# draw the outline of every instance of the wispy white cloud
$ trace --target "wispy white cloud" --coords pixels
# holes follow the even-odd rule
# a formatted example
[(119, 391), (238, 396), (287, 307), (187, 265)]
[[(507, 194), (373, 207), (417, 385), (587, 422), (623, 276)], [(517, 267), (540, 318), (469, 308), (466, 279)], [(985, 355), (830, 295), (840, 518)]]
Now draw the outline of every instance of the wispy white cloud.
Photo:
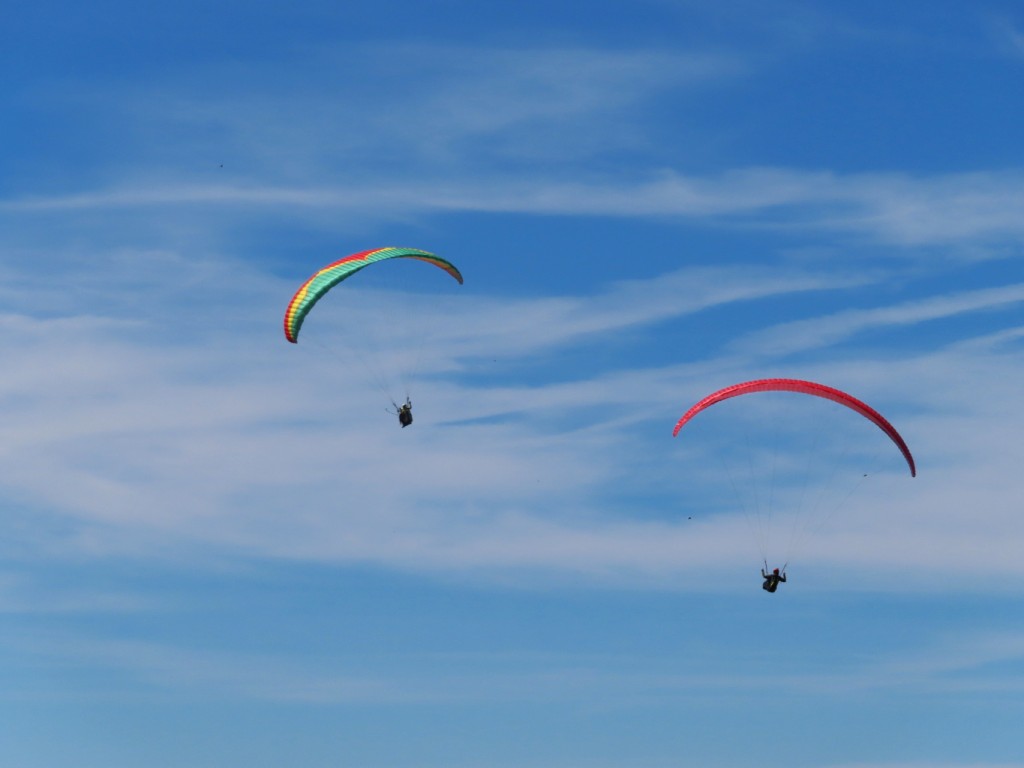
[[(223, 173), (280, 180), (299, 178), (327, 179), (380, 176), (410, 180), (434, 175), (439, 167), (459, 168), (478, 175), (499, 166), (542, 163), (563, 166), (597, 154), (642, 148), (651, 140), (641, 113), (660, 95), (732, 79), (745, 70), (741, 57), (715, 53), (542, 46), (513, 48), (396, 43), (307, 50), (301, 58), (272, 66), (256, 62), (184, 73), (180, 83), (173, 78), (126, 92), (93, 94), (95, 107), (115, 116), (125, 131), (127, 146), (149, 166), (165, 166), (170, 157), (178, 169), (225, 166)], [(154, 140), (162, 146), (159, 153), (151, 152)]]
[(121, 614), (152, 610), (156, 605), (152, 598), (124, 591), (105, 591), (84, 589), (63, 585), (57, 588), (35, 584), (22, 577), (0, 578), (0, 614), (15, 615), (74, 615)]
[[(951, 690), (959, 692), (1012, 691), (1024, 691), (1024, 635), (1012, 632), (968, 634), (944, 638), (932, 647), (918, 650), (913, 655), (874, 663), (864, 670), (866, 679), (874, 681), (876, 685), (884, 685), (897, 687), (912, 686), (920, 690)], [(1014, 674), (1014, 668), (1022, 671)]]
[(330, 222), (332, 229), (366, 227), (368, 221), (401, 221), (413, 216), (467, 212), (683, 219), (702, 223), (837, 233), (905, 247), (944, 245), (981, 248), (1024, 240), (1024, 173), (1014, 167), (915, 175), (896, 170), (840, 174), (828, 169), (752, 166), (696, 173), (650, 151), (646, 117), (659, 97), (736, 79), (750, 68), (742, 56), (718, 53), (542, 47), (521, 49), (392, 45), (384, 57), (379, 49), (312, 53), (284, 70), (234, 67), (202, 72), (202, 85), (188, 72), (187, 88), (168, 81), (129, 92), (93, 96), (100, 121), (126, 132), (114, 158), (99, 158), (105, 181), (86, 188), (23, 192), (0, 201), (0, 214), (21, 228), (32, 226), (25, 214), (121, 214), (118, 226), (134, 226), (123, 214), (148, 217), (150, 226), (179, 227), (185, 215)]
[(833, 345), (867, 330), (917, 324), (974, 312), (993, 311), (1007, 308), (1024, 301), (1024, 283), (911, 301), (902, 305), (860, 310), (847, 310), (828, 316), (781, 324), (767, 330), (755, 333), (735, 343), (736, 349), (745, 354), (758, 354), (779, 357), (801, 351)]
[(1018, 55), (1024, 57), (1024, 33), (1021, 33), (1018, 29), (1009, 30), (1009, 37), (1014, 49)]
[[(1024, 686), (1024, 678), (1013, 671), (1024, 659), (1024, 647), (1020, 633), (994, 632), (946, 637), (896, 653), (883, 649), (848, 655), (822, 666), (816, 657), (799, 668), (765, 665), (757, 654), (745, 664), (707, 656), (684, 662), (638, 658), (633, 654), (500, 652), (431, 654), (422, 652), (363, 653), (357, 658), (335, 652), (328, 655), (310, 649), (291, 658), (269, 651), (224, 651), (140, 640), (105, 639), (77, 634), (73, 640), (51, 632), (28, 638), (8, 633), (1, 639), (10, 651), (37, 661), (105, 669), (102, 686), (107, 696), (142, 686), (160, 696), (198, 690), (208, 697), (331, 705), (340, 703), (383, 704), (426, 702), (440, 704), (583, 699), (595, 695), (628, 707), (639, 700), (664, 702), (720, 692), (735, 697), (761, 696), (768, 690), (780, 695), (794, 692), (823, 701), (876, 693), (915, 697), (954, 693), (961, 696), (1019, 692)], [(48, 693), (59, 696), (74, 694), (74, 683)]]
[[(111, 158), (102, 178), (121, 179), (91, 189), (23, 194), (0, 201), (0, 214), (188, 209), (254, 216), (315, 216), (344, 224), (440, 213), (469, 212), (634, 217), (677, 217), (772, 228), (788, 227), (841, 232), (904, 246), (1020, 241), (1024, 235), (1024, 185), (1019, 168), (916, 176), (886, 171), (840, 175), (825, 169), (750, 167), (700, 174), (670, 167), (644, 153), (644, 114), (657, 95), (733, 78), (745, 70), (742, 58), (718, 54), (552, 48), (502, 50), (398, 45), (381, 57), (378, 50), (317, 53), (285, 74), (269, 71), (263, 79), (230, 67), (204, 74), (205, 87), (178, 91), (173, 83), (110, 95), (105, 119), (132, 126), (135, 133), (118, 148), (124, 163)], [(636, 150), (629, 162), (599, 161), (624, 149)]]
[[(341, 459), (382, 506), (398, 505), (405, 489), (387, 486), (377, 458), (395, 450), (391, 434), (379, 434), (383, 414), (366, 414), (338, 399), (336, 375), (321, 375), (325, 361), (282, 342), (275, 323), (272, 338), (244, 325), (205, 335), (201, 347), (151, 342), (167, 333), (160, 323), (175, 323), (180, 310), (171, 305), (166, 316), (114, 320), (84, 316), (39, 321), (20, 314), (4, 317), (13, 374), (3, 380), (1, 398), (20, 405), (3, 424), (7, 487), (41, 490), (47, 502), (109, 524), (170, 526), (221, 514), (236, 503), (227, 498), (251, 484), (278, 488), (279, 503), (290, 507), (291, 485), (315, 480)], [(696, 270), (649, 281), (628, 281), (589, 301), (578, 297), (516, 302), (468, 299), (451, 322), (459, 333), (438, 338), (448, 359), (435, 352), (424, 356), (427, 366), (452, 369), (451, 356), (528, 355), (601, 333), (614, 333), (723, 304), (776, 294), (849, 285), (849, 280), (800, 273), (763, 275), (745, 269), (736, 280), (725, 270)], [(494, 456), (465, 454), (454, 435), (443, 437), (404, 470), (409, 483), (449, 498), (466, 492), (469, 505), (486, 504), (486, 496), (498, 489), (511, 499), (562, 491), (571, 476), (582, 484), (595, 482), (601, 470), (570, 450), (578, 436), (557, 437), (512, 424), (495, 428), (510, 453)], [(533, 412), (540, 414), (608, 405), (608, 384), (575, 383), (559, 387), (509, 388), (476, 394), (436, 385), (434, 395), (448, 412), (468, 421)], [(184, 338), (195, 341), (194, 327), (205, 328), (224, 308), (212, 303), (194, 317)], [(308, 424), (313, 402), (333, 403), (323, 426)], [(156, 487), (187, 477), (186, 498)], [(256, 302), (285, 293), (275, 281), (268, 281)], [(622, 380), (617, 400), (631, 402), (632, 384)], [(455, 430), (469, 438), (486, 430), (470, 425)], [(163, 271), (156, 271), (154, 291), (175, 289), (161, 284)], [(191, 285), (193, 274), (179, 268), (178, 277)], [(458, 476), (440, 471), (445, 465), (461, 467)], [(385, 307), (404, 298), (378, 296)], [(110, 283), (112, 296), (122, 289)]]
[(1002, 17), (992, 17), (989, 24), (992, 36), (1001, 52), (1013, 57), (1024, 57), (1024, 35), (1012, 18)]
[[(443, 335), (425, 357), (428, 369), (450, 372), (447, 380), (423, 381), (415, 429), (402, 431), (330, 361), (282, 342), (278, 327), (229, 324), (198, 346), (168, 341), (160, 314), (181, 312), (172, 302), (127, 334), (120, 320), (74, 316), (51, 320), (9, 315), (3, 353), (13, 374), (0, 382), (0, 402), (7, 403), (0, 433), (3, 456), (0, 483), (6, 492), (79, 522), (81, 536), (64, 544), (94, 552), (140, 553), (159, 541), (163, 552), (192, 545), (302, 560), (379, 563), (390, 567), (452, 573), (561, 574), (564, 578), (693, 586), (682, 573), (731, 571), (753, 548), (742, 520), (705, 515), (685, 522), (682, 511), (702, 508), (701, 498), (656, 481), (680, 473), (670, 424), (710, 382), (759, 377), (779, 359), (735, 354), (644, 368), (617, 358), (609, 342), (645, 324), (675, 322), (701, 309), (796, 291), (849, 287), (846, 277), (723, 269), (692, 269), (649, 281), (626, 281), (593, 296), (488, 301), (471, 295), (456, 315), (457, 335)], [(804, 564), (815, 569), (872, 565), (860, 587), (923, 589), (942, 563), (958, 560), (966, 590), (992, 576), (1018, 573), (1021, 535), (1013, 468), (1021, 458), (1016, 449), (1019, 364), (1010, 328), (991, 336), (891, 362), (852, 357), (808, 364), (787, 372), (843, 386), (877, 406), (899, 425), (918, 457), (921, 477), (898, 486), (863, 513), (815, 535)], [(572, 381), (493, 385), (460, 383), (460, 363), (500, 350), (528, 360), (539, 352), (582, 342), (599, 337), (607, 356), (603, 369)], [(900, 323), (1017, 299), (1012, 287), (914, 303), (836, 324), (833, 334), (882, 323)], [(627, 498), (658, 487), (664, 519), (631, 520)], [(254, 306), (270, 306), (287, 292), (282, 282), (265, 278), (241, 293)], [(212, 324), (209, 318), (199, 302), (190, 321), (198, 328)], [(963, 508), (986, 508), (985, 518), (963, 516)], [(910, 536), (916, 541), (913, 553), (897, 544)]]
[[(339, 670), (335, 660), (305, 658), (305, 662), (290, 662), (268, 654), (237, 652), (225, 653), (143, 641), (91, 639), (80, 634), (71, 642), (52, 634), (42, 634), (28, 641), (15, 637), (7, 639), (7, 645), (31, 657), (107, 670), (101, 690), (88, 690), (89, 695), (111, 696), (141, 686), (157, 693), (171, 694), (182, 691), (201, 691), (208, 696), (294, 702), (327, 703), (391, 703), (443, 698), (430, 696), (416, 684), (350, 670)], [(47, 692), (50, 697), (75, 696), (76, 684), (70, 683)]]
[(1003, 241), (1018, 242), (1024, 237), (1024, 177), (1015, 172), (953, 174), (914, 178), (895, 173), (845, 176), (780, 169), (746, 169), (711, 177), (695, 177), (667, 171), (652, 179), (582, 180), (571, 182), (540, 179), (525, 181), (512, 177), (487, 179), (439, 177), (393, 181), (362, 179), (347, 187), (286, 187), (257, 184), (154, 184), (64, 195), (0, 200), (0, 212), (15, 213), (206, 207), (215, 205), (239, 215), (255, 215), (272, 208), (278, 216), (290, 215), (399, 217), (417, 214), (469, 212), (596, 216), (701, 218), (707, 223), (737, 220), (752, 228), (834, 231), (901, 246), (992, 244)]
[(685, 269), (653, 279), (619, 281), (599, 295), (587, 297), (554, 297), (520, 300), (485, 298), (471, 298), (457, 309), (464, 319), (450, 322), (451, 331), (437, 335), (455, 355), (483, 356), (497, 349), (502, 354), (535, 354), (544, 350), (585, 341), (599, 334), (612, 334), (671, 320), (716, 307), (770, 297), (812, 292), (834, 291), (867, 285), (876, 279), (873, 275), (836, 272), (829, 275), (811, 270), (789, 269), (766, 269), (755, 265), (738, 269), (703, 267)]

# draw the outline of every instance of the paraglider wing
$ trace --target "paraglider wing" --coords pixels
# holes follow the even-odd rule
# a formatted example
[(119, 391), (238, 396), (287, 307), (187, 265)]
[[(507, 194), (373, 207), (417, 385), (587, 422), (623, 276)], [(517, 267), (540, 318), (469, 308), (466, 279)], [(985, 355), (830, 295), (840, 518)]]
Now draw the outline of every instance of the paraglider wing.
[(722, 389), (707, 396), (690, 408), (675, 425), (672, 436), (677, 436), (684, 425), (702, 411), (717, 403), (730, 398), (751, 393), (771, 391), (786, 391), (806, 394), (831, 400), (853, 410), (868, 419), (882, 430), (900, 450), (908, 465), (912, 476), (916, 476), (916, 468), (914, 458), (902, 437), (890, 423), (878, 412), (853, 396), (832, 387), (804, 380), (776, 378), (757, 380), (736, 384)]
[(411, 258), (429, 263), (445, 271), (462, 285), (463, 279), (458, 269), (448, 261), (431, 253), (417, 249), (388, 247), (360, 252), (341, 259), (320, 269), (301, 286), (289, 302), (284, 318), (284, 332), (288, 342), (297, 343), (299, 331), (306, 316), (319, 299), (336, 285), (367, 266), (380, 261), (397, 258)]

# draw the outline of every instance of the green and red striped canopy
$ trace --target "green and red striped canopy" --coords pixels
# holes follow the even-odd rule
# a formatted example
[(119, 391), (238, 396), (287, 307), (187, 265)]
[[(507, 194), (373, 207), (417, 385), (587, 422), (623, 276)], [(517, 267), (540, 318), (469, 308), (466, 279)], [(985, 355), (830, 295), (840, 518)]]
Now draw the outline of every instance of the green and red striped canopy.
[(453, 264), (434, 254), (417, 249), (407, 248), (386, 247), (356, 253), (345, 257), (322, 268), (312, 275), (297, 291), (289, 303), (284, 316), (284, 333), (289, 342), (297, 343), (298, 335), (305, 317), (320, 298), (336, 285), (362, 269), (374, 263), (394, 258), (410, 258), (429, 263), (445, 271), (461, 284), (464, 282), (461, 274)]

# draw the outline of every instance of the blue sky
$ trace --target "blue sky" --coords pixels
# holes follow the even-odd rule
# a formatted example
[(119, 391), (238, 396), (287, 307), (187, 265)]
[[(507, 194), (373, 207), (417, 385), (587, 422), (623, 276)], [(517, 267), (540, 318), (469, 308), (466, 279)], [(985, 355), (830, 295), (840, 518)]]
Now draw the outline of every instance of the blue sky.
[[(1021, 768), (1024, 764), (1024, 523), (1021, 518), (1024, 243), (1024, 13), (1017, 2), (798, 2), (384, 3), (36, 3), (5, 8), (0, 40), (0, 435), (0, 764), (22, 766), (279, 766), (597, 768), (784, 764), (798, 768)], [(284, 341), (280, 319), (292, 291), (319, 266), (355, 251), (390, 245), (426, 248), (460, 265), (465, 286), (410, 289), (370, 278), (334, 306), (318, 305), (296, 347)], [(778, 527), (802, 526), (786, 584), (772, 597), (759, 589), (763, 550), (722, 460), (752, 441), (754, 474), (773, 440), (772, 469), (818, 462), (802, 489), (778, 485)], [(769, 399), (716, 406), (673, 441), (671, 426), (694, 401), (727, 384), (771, 375), (811, 379), (847, 390), (881, 410), (904, 435), (919, 464), (913, 480), (884, 436), (824, 404)], [(400, 431), (381, 394), (330, 340), (384, 315), (430, 331), (416, 352), (415, 425)], [(853, 464), (870, 476), (850, 493), (826, 467)], [(791, 519), (802, 494), (832, 498), (809, 521)], [(383, 362), (406, 341), (383, 336)]]

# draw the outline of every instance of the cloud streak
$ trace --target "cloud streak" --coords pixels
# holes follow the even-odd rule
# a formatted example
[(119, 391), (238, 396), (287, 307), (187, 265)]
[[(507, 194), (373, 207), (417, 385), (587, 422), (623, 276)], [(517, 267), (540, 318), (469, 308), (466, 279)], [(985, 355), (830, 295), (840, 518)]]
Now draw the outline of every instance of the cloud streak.
[(90, 97), (97, 120), (126, 133), (115, 158), (99, 158), (106, 181), (87, 188), (20, 193), (0, 200), (0, 217), (26, 228), (25, 215), (145, 215), (161, 221), (189, 214), (278, 221), (313, 220), (336, 228), (459, 213), (678, 219), (687, 223), (836, 234), (912, 249), (936, 245), (981, 248), (1024, 241), (1024, 173), (1018, 168), (915, 174), (883, 170), (841, 174), (827, 169), (756, 165), (695, 172), (654, 152), (645, 120), (659, 98), (680, 96), (744, 76), (749, 66), (741, 56), (701, 52), (688, 54), (547, 47), (502, 50), (392, 45), (385, 57), (355, 48), (344, 54), (316, 52), (296, 68), (306, 76), (267, 71), (254, 89), (252, 71), (229, 67), (203, 72), (205, 86), (179, 87), (172, 77), (155, 87)]
[(17, 214), (219, 207), (236, 215), (261, 216), (268, 209), (283, 217), (289, 214), (400, 216), (448, 213), (485, 213), (703, 219), (713, 223), (737, 220), (751, 228), (838, 232), (905, 247), (1010, 242), (1024, 239), (1024, 176), (1015, 172), (953, 174), (915, 178), (895, 173), (842, 176), (782, 169), (745, 169), (710, 177), (694, 177), (668, 171), (651, 180), (621, 179), (609, 184), (596, 181), (567, 182), (492, 178), (485, 183), (447, 178), (409, 179), (394, 182), (366, 179), (347, 187), (286, 187), (257, 184), (158, 184), (48, 197), (27, 197), (0, 201), (0, 213)]
[[(207, 697), (312, 704), (317, 706), (431, 703), (440, 706), (520, 701), (574, 701), (594, 697), (632, 708), (638, 699), (662, 704), (717, 693), (737, 697), (761, 697), (767, 690), (779, 695), (794, 693), (824, 702), (857, 695), (913, 697), (949, 694), (990, 696), (1019, 693), (1024, 687), (1022, 676), (1004, 670), (1024, 660), (1024, 642), (1018, 632), (992, 632), (943, 637), (900, 652), (866, 652), (818, 667), (819, 653), (797, 670), (784, 666), (766, 671), (759, 653), (744, 663), (728, 662), (696, 652), (696, 657), (684, 662), (619, 653), (500, 652), (431, 654), (426, 652), (342, 654), (326, 656), (310, 647), (293, 660), (269, 651), (223, 651), (140, 640), (111, 640), (79, 634), (71, 641), (51, 631), (32, 638), (9, 634), (2, 639), (9, 651), (33, 660), (105, 670), (102, 686), (106, 695), (123, 693), (138, 685), (159, 696), (198, 691)], [(63, 686), (48, 695), (71, 695), (71, 686)]]
[(900, 305), (863, 310), (848, 310), (828, 316), (782, 324), (768, 330), (750, 335), (733, 346), (742, 354), (764, 354), (775, 357), (834, 345), (868, 330), (918, 324), (934, 320), (950, 318), (969, 313), (1004, 310), (1024, 301), (1024, 284), (1015, 284), (1002, 287), (965, 292), (913, 301)]
[[(715, 573), (721, 589), (753, 546), (740, 519), (704, 515), (691, 525), (683, 511), (703, 508), (702, 497), (655, 480), (679, 475), (677, 445), (668, 437), (672, 418), (713, 381), (755, 378), (782, 358), (826, 339), (834, 350), (852, 333), (1020, 301), (1020, 286), (950, 295), (877, 310), (807, 320), (808, 340), (784, 325), (765, 334), (794, 344), (767, 344), (760, 359), (738, 353), (642, 368), (618, 359), (612, 341), (642, 326), (684, 322), (691, 313), (794, 292), (846, 289), (861, 278), (758, 270), (689, 269), (647, 281), (622, 281), (592, 296), (503, 300), (471, 295), (455, 315), (455, 333), (441, 334), (424, 357), (428, 369), (448, 374), (424, 383), (416, 430), (400, 431), (317, 353), (296, 359), (297, 349), (247, 323), (227, 325), (200, 347), (167, 343), (158, 311), (127, 335), (121, 321), (86, 316), (47, 320), (11, 315), (3, 351), (14, 373), (0, 384), (2, 401), (17, 404), (0, 428), (5, 459), (0, 474), (6, 492), (77, 521), (82, 538), (64, 542), (97, 553), (141, 554), (158, 543), (164, 553), (200, 545), (240, 554), (325, 562), (360, 562), (407, 570), (504, 578), (511, 571), (540, 579), (694, 587), (686, 573)], [(1015, 416), (1019, 364), (1009, 335), (1010, 345), (967, 342), (887, 363), (853, 356), (801, 366), (800, 375), (839, 384), (882, 408), (908, 438), (921, 466), (921, 478), (900, 486), (868, 512), (816, 535), (805, 565), (827, 569), (871, 562), (875, 588), (893, 588), (889, 573), (903, 570), (900, 589), (926, 589), (938, 563), (956, 559), (965, 575), (962, 588), (1019, 572), (1020, 529), (1013, 483)], [(585, 343), (599, 338), (607, 360), (604, 369), (561, 382), (471, 384), (459, 378), (487, 354), (531, 362), (538, 354)], [(655, 487), (663, 517), (630, 520), (628, 498)], [(279, 281), (254, 279), (242, 297), (260, 307), (285, 294)], [(989, 512), (967, 525), (961, 509), (981, 505)], [(914, 536), (915, 551), (880, 544)], [(986, 556), (964, 557), (965, 540)], [(201, 313), (191, 319), (200, 327), (210, 322)], [(991, 442), (1006, 445), (993, 460)], [(962, 428), (954, 445), (945, 436)]]

